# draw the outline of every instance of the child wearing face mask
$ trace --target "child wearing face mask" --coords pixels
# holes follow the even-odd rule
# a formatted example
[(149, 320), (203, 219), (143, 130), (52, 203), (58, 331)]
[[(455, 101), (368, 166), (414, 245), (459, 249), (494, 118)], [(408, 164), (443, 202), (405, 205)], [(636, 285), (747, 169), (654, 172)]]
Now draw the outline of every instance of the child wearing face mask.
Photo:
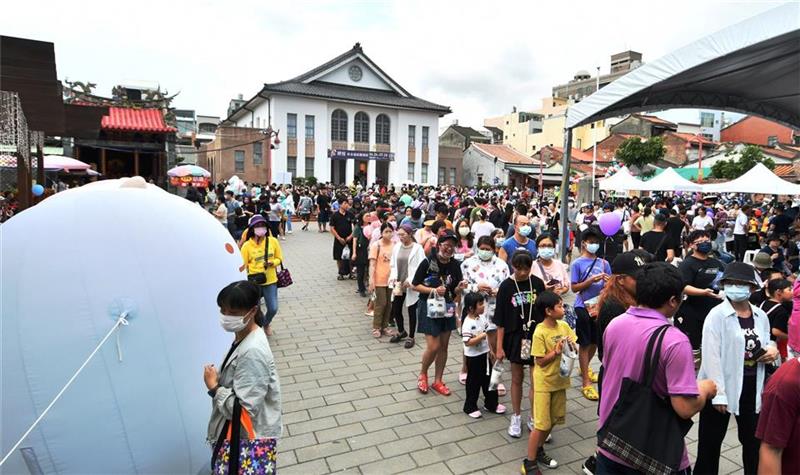
[(456, 248), (454, 258), (459, 261), (462, 261), (470, 257), (474, 254), (474, 236), (471, 231), (467, 220), (465, 219), (459, 221), (456, 228), (458, 232), (459, 244)]
[(787, 358), (788, 323), (792, 308), (792, 283), (786, 279), (780, 278), (776, 278), (767, 283), (766, 293), (768, 298), (759, 305), (769, 319), (771, 330), (771, 334), (770, 339), (776, 342), (782, 361)]
[[(213, 401), (206, 441), (214, 447), (211, 464), (213, 473), (239, 473), (239, 467), (252, 466), (262, 467), (269, 473), (276, 471), (276, 452), (278, 439), (282, 434), (280, 383), (273, 355), (265, 334), (256, 322), (260, 312), (259, 303), (262, 294), (257, 285), (247, 281), (233, 282), (222, 290), (216, 299), (220, 309), (220, 324), (225, 331), (235, 334), (234, 340), (219, 369), (212, 365), (204, 366), (204, 382)], [(235, 441), (241, 448), (239, 457), (230, 457), (230, 432), (236, 433), (232, 425), (240, 425), (241, 441)], [(240, 422), (249, 420), (249, 425)]]

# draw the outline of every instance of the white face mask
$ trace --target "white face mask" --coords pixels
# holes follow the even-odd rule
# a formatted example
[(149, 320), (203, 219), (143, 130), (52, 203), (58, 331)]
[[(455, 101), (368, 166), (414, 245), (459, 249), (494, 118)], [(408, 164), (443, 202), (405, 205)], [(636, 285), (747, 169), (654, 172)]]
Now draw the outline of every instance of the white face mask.
[(249, 322), (247, 320), (249, 315), (249, 311), (247, 315), (241, 316), (233, 316), (222, 314), (220, 316), (220, 324), (222, 328), (226, 331), (235, 333), (243, 330), (247, 327)]

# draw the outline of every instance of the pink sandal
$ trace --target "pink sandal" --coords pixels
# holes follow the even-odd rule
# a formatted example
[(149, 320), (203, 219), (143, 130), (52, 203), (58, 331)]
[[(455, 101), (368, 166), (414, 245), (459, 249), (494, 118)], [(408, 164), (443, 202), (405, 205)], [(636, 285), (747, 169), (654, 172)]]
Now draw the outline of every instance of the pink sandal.
[(428, 379), (427, 375), (420, 375), (418, 378), (418, 382), (417, 386), (419, 391), (423, 394), (427, 394), (429, 389), (428, 383)]

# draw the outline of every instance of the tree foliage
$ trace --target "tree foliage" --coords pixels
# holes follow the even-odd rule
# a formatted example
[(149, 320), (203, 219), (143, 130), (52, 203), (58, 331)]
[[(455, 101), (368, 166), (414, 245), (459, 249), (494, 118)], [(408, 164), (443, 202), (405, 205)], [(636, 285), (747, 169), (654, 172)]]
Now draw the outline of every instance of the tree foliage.
[(655, 164), (665, 155), (666, 151), (662, 137), (653, 137), (646, 141), (642, 141), (640, 137), (630, 137), (621, 143), (615, 154), (617, 159), (630, 169), (634, 168), (644, 172), (647, 165)]
[[(727, 180), (738, 178), (754, 167), (757, 163), (761, 163), (771, 170), (775, 169), (775, 163), (771, 158), (765, 157), (760, 147), (753, 145), (747, 145), (739, 155), (738, 160), (730, 159), (717, 161), (712, 167), (712, 174), (714, 178), (729, 179)], [(732, 152), (728, 152), (725, 156), (731, 156)]]

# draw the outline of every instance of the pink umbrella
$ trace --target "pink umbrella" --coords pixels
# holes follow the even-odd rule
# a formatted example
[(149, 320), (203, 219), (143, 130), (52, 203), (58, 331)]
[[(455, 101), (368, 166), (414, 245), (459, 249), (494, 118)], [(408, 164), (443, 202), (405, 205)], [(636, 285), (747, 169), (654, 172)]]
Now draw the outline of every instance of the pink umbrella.
[(57, 155), (46, 155), (44, 158), (44, 168), (47, 170), (63, 170), (67, 171), (82, 170), (87, 170), (91, 168), (89, 164), (70, 157)]

